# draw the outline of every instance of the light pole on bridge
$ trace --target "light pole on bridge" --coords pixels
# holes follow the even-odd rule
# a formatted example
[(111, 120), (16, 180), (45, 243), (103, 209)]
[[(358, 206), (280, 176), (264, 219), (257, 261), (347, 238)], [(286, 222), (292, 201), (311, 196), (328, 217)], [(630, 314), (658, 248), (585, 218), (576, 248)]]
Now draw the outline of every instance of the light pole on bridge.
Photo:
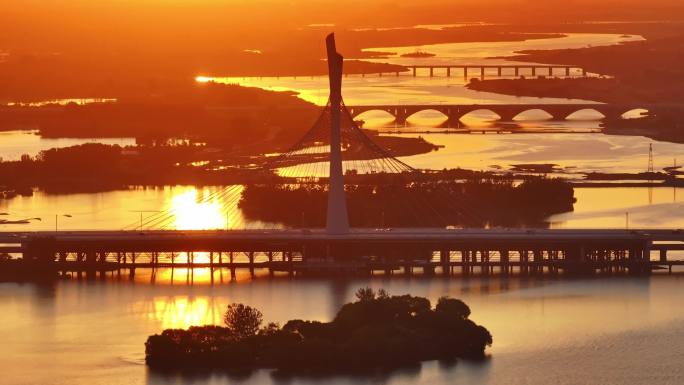
[(72, 215), (70, 214), (55, 214), (55, 232), (58, 232), (58, 220), (59, 216), (62, 216), (66, 218), (72, 218)]

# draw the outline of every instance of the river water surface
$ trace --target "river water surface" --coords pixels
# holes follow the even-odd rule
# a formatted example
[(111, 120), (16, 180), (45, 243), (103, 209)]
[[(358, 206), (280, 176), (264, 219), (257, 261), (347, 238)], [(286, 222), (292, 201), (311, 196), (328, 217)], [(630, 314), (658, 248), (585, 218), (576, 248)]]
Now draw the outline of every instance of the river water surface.
[[(208, 269), (188, 272), (161, 270), (154, 280), (142, 270), (132, 282), (125, 277), (91, 281), (73, 278), (48, 285), (0, 283), (0, 336), (5, 354), (0, 361), (1, 383), (14, 385), (195, 384), (465, 384), (684, 384), (684, 311), (681, 302), (684, 280), (680, 275), (657, 274), (651, 277), (571, 280), (517, 279), (477, 279), (368, 278), (349, 280), (316, 280), (238, 276), (237, 282), (229, 282), (228, 272), (215, 271), (212, 285)], [(261, 309), (266, 319), (281, 322), (295, 318), (329, 321), (342, 304), (353, 299), (354, 291), (363, 286), (387, 289), (390, 293), (426, 296), (434, 301), (444, 294), (463, 299), (472, 308), (472, 319), (486, 326), (495, 338), (489, 359), (482, 363), (459, 362), (453, 365), (431, 361), (417, 369), (361, 378), (280, 378), (265, 370), (241, 378), (212, 373), (199, 376), (165, 375), (148, 371), (144, 363), (144, 340), (162, 329), (221, 322), (221, 313), (230, 302), (243, 302)], [(582, 112), (574, 122), (531, 122), (529, 126), (551, 130), (543, 134), (419, 134), (444, 149), (401, 159), (415, 167), (438, 168), (507, 169), (517, 163), (556, 163), (563, 174), (575, 177), (581, 171), (643, 171), (647, 164), (649, 140), (642, 137), (610, 136), (592, 132), (599, 128), (588, 112)], [(52, 195), (39, 191), (32, 196), (0, 200), (0, 219), (30, 219), (30, 224), (0, 225), (0, 231), (102, 229), (135, 228), (137, 223), (161, 212), (172, 212), (167, 226), (180, 229), (276, 227), (244, 220), (234, 200), (217, 194), (221, 187), (140, 188), (91, 194)], [(684, 228), (684, 188), (602, 188), (575, 188), (575, 211), (551, 217), (551, 227), (620, 228)], [(347, 104), (407, 103), (563, 103), (580, 101), (542, 98), (519, 98), (467, 90), (461, 76), (431, 78), (424, 76), (349, 77), (344, 80)], [(610, 44), (641, 38), (616, 35), (572, 34), (566, 38), (507, 43), (424, 46), (419, 48), (439, 55), (431, 60), (457, 62), (487, 61), (486, 57), (508, 55), (517, 49), (562, 48)], [(298, 90), (305, 99), (324, 105), (327, 85), (324, 78), (217, 79), (271, 89)], [(0, 157), (13, 159), (51, 147), (81, 143), (89, 140), (62, 140), (55, 142), (18, 132), (1, 134)], [(655, 169), (671, 165), (676, 158), (684, 159), (684, 145), (654, 142)], [(428, 129), (444, 118), (429, 112), (410, 119), (409, 129)], [(394, 129), (386, 116), (371, 112), (362, 117), (369, 125)], [(476, 112), (470, 124), (487, 128), (491, 114)], [(419, 47), (381, 48), (390, 52), (411, 52)], [(569, 128), (574, 134), (551, 132)], [(115, 144), (130, 144), (125, 138)]]
[[(194, 285), (179, 283), (172, 285), (158, 279), (156, 284), (149, 284), (147, 278), (138, 273), (136, 282), (120, 281), (67, 281), (45, 286), (29, 284), (0, 284), (0, 333), (6, 355), (2, 358), (3, 383), (17, 385), (40, 384), (68, 385), (131, 384), (361, 384), (474, 384), (681, 384), (684, 380), (684, 308), (680, 305), (684, 281), (680, 276), (659, 275), (649, 278), (622, 278), (579, 280), (540, 280), (379, 278), (344, 281), (299, 280), (258, 278), (253, 281), (222, 282), (210, 285), (196, 277), (209, 274), (197, 271)], [(163, 329), (221, 322), (221, 314), (228, 303), (243, 302), (262, 309), (265, 319), (281, 322), (296, 318), (329, 321), (342, 304), (352, 300), (356, 289), (367, 285), (397, 294), (409, 293), (430, 298), (434, 303), (439, 296), (448, 295), (463, 299), (472, 309), (472, 319), (488, 328), (494, 337), (489, 359), (482, 363), (459, 362), (454, 365), (426, 361), (420, 369), (362, 378), (337, 377), (320, 379), (302, 378), (281, 379), (267, 371), (258, 371), (254, 375), (236, 378), (216, 373), (197, 376), (166, 375), (150, 372), (144, 364), (144, 342), (148, 336)]]

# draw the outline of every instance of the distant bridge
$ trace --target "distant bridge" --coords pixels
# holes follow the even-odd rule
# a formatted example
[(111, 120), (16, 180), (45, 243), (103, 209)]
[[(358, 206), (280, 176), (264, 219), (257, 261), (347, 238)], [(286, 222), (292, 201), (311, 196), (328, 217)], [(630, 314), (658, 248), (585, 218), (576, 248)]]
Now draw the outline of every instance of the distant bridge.
[(626, 112), (643, 109), (652, 113), (665, 110), (665, 106), (644, 105), (584, 103), (585, 104), (472, 104), (396, 105), (377, 105), (347, 106), (351, 114), (355, 118), (363, 113), (370, 111), (384, 111), (394, 116), (396, 123), (403, 124), (414, 114), (424, 111), (437, 111), (445, 115), (449, 122), (455, 124), (466, 115), (475, 111), (489, 111), (499, 116), (500, 121), (511, 121), (516, 117), (524, 112), (540, 110), (549, 114), (553, 120), (565, 120), (576, 112), (584, 110), (593, 110), (603, 115), (604, 120), (619, 120)]
[(457, 65), (441, 64), (433, 65), (406, 65), (405, 67), (411, 69), (414, 77), (417, 76), (417, 69), (428, 69), (430, 77), (435, 76), (435, 69), (444, 70), (447, 77), (452, 76), (452, 70), (461, 71), (464, 77), (468, 77), (469, 73), (478, 75), (484, 79), (487, 69), (497, 69), (497, 76), (520, 76), (523, 70), (527, 70), (531, 76), (535, 76), (543, 74), (549, 76), (555, 76), (560, 69), (562, 75), (568, 77), (572, 75), (573, 71), (581, 73), (582, 76), (587, 76), (587, 70), (578, 66), (564, 65), (517, 64), (488, 65), (474, 64), (461, 64)]

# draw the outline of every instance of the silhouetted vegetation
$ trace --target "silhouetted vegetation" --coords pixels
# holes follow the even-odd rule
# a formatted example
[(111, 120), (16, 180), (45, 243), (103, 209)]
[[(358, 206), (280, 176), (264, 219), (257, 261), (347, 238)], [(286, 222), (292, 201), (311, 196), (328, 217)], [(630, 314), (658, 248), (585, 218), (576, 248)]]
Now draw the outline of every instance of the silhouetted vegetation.
[[(543, 226), (545, 218), (552, 214), (572, 211), (575, 200), (573, 188), (566, 182), (558, 179), (530, 178), (518, 184), (509, 179), (493, 178), (489, 179), (470, 179), (466, 181), (442, 180), (429, 180), (420, 182), (394, 181), (396, 183), (378, 184), (369, 183), (347, 186), (347, 197), (351, 225), (357, 227), (384, 227), (445, 226), (449, 225), (474, 227), (495, 226)], [(249, 185), (244, 191), (239, 206), (247, 218), (282, 223), (293, 226), (305, 226), (316, 227), (325, 225), (327, 197), (326, 186), (318, 184), (296, 185)], [(395, 176), (391, 179), (402, 178)]]
[(463, 358), (477, 360), (485, 358), (485, 348), (493, 343), (489, 330), (469, 320), (470, 308), (458, 299), (441, 297), (433, 310), (428, 299), (409, 295), (389, 296), (383, 289), (376, 293), (369, 288), (358, 290), (356, 302), (345, 304), (331, 322), (291, 320), (282, 327), (272, 323), (260, 328), (262, 314), (257, 310), (241, 304), (229, 305), (226, 314), (227, 326), (200, 326), (187, 329), (168, 329), (157, 335), (150, 336), (146, 343), (146, 363), (154, 369), (168, 370), (189, 369), (203, 369), (245, 370), (263, 368), (273, 368), (293, 374), (342, 372), (354, 372), (410, 366), (426, 360)]
[[(31, 188), (36, 187), (53, 192), (76, 192), (99, 191), (122, 188), (131, 185), (220, 185), (268, 182), (276, 176), (269, 171), (259, 172), (254, 170), (254, 164), (264, 163), (266, 159), (258, 149), (247, 146), (240, 151), (234, 151), (230, 148), (212, 147), (205, 145), (194, 145), (186, 141), (171, 143), (122, 147), (117, 145), (91, 143), (63, 148), (55, 148), (43, 151), (35, 157), (25, 155), (18, 161), (0, 161), (0, 192), (7, 190), (30, 196)], [(434, 146), (420, 138), (406, 138), (381, 135), (372, 138), (395, 155), (406, 155), (432, 151)], [(309, 157), (293, 159), (292, 165), (315, 161)]]

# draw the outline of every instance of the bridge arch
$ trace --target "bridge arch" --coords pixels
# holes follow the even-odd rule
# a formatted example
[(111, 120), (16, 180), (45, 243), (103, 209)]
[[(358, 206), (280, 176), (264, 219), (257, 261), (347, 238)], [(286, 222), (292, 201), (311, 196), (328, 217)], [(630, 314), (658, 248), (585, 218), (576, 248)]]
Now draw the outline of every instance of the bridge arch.
[(566, 121), (567, 120), (594, 121), (604, 119), (608, 116), (606, 114), (595, 108), (581, 108), (565, 116)]
[(397, 108), (392, 107), (372, 106), (362, 106), (358, 107), (353, 107), (349, 108), (350, 115), (355, 118), (363, 114), (380, 112), (384, 112), (390, 115), (394, 116), (398, 113)]
[(534, 108), (532, 109), (528, 109), (521, 112), (513, 116), (512, 120), (519, 121), (536, 121), (549, 120), (555, 117), (549, 112), (541, 108)]
[(364, 122), (363, 127), (381, 127), (386, 125), (395, 121), (397, 117), (394, 112), (386, 109), (368, 109), (353, 115), (354, 120), (360, 120)]
[(449, 113), (441, 109), (435, 108), (424, 108), (419, 110), (411, 111), (407, 111), (404, 118), (405, 121), (412, 120), (422, 120), (422, 125), (433, 126), (437, 126), (445, 122), (450, 118)]
[(466, 124), (471, 125), (485, 125), (494, 121), (501, 120), (502, 116), (491, 109), (487, 108), (478, 108), (466, 112), (458, 116), (458, 121), (459, 120)]

